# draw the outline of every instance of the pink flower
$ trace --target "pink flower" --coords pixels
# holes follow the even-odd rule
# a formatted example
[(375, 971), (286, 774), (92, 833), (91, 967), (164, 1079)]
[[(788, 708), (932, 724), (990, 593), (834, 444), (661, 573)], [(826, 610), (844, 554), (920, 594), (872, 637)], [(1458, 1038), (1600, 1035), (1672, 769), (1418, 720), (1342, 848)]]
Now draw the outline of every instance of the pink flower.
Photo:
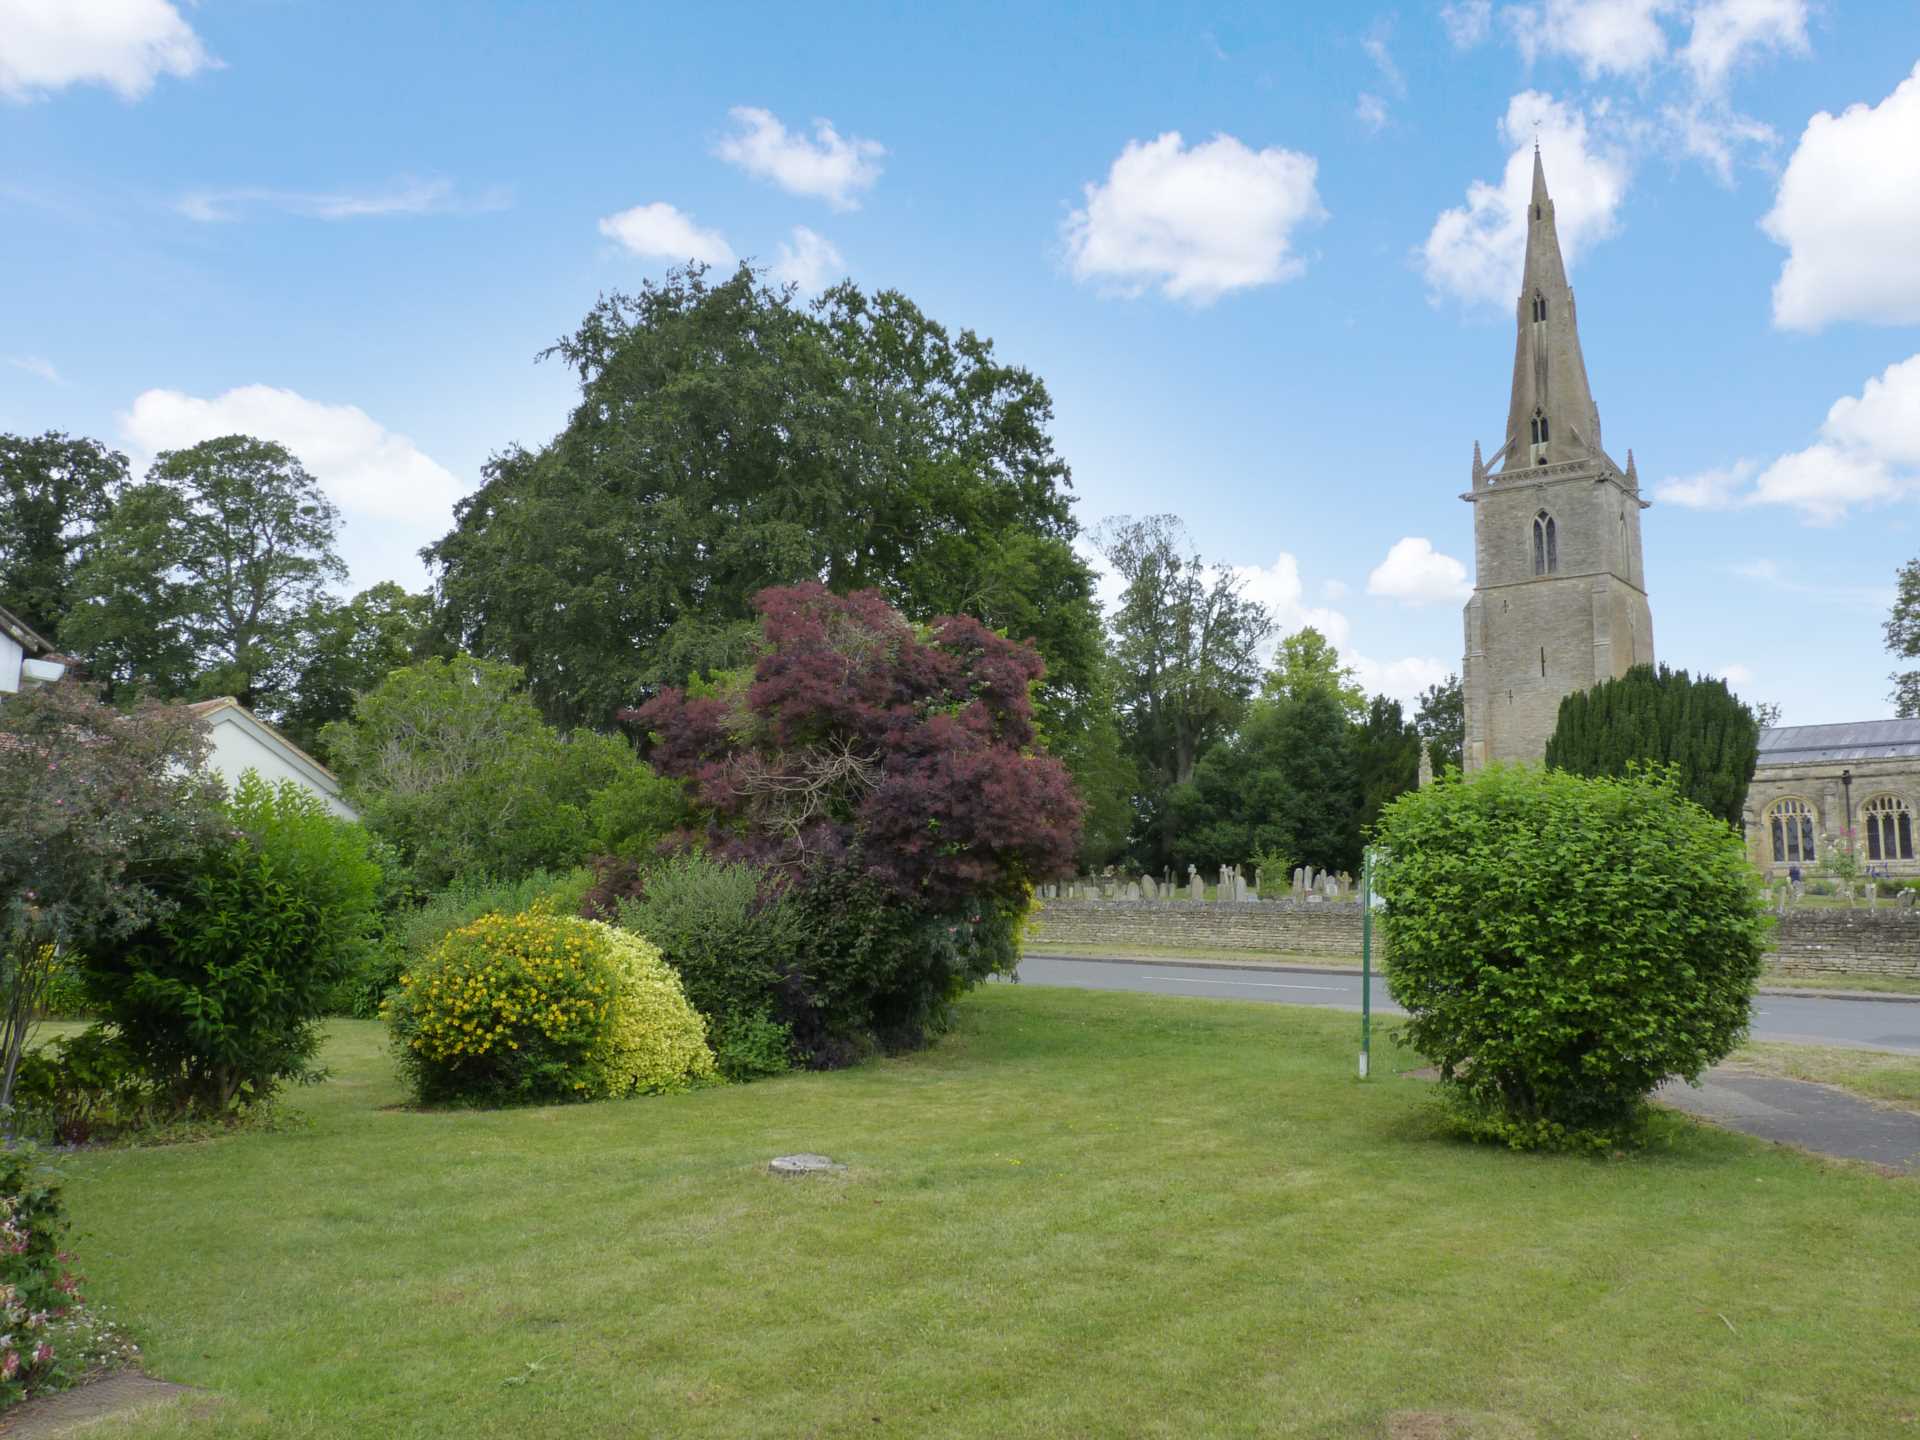
[(37, 1345), (33, 1353), (32, 1360), (33, 1366), (37, 1368), (48, 1364), (54, 1357), (54, 1351), (50, 1343), (43, 1341)]
[(20, 1358), (17, 1351), (10, 1349), (6, 1353), (3, 1361), (0, 1361), (0, 1381), (10, 1381), (16, 1377), (20, 1367)]

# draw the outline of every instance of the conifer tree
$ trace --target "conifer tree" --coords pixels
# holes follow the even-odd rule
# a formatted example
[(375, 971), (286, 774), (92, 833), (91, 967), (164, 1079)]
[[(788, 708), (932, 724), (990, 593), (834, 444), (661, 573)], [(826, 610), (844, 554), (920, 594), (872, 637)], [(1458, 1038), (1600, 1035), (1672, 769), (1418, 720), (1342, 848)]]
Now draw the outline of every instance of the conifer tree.
[(1751, 709), (1715, 677), (1692, 678), (1687, 671), (1643, 665), (1562, 700), (1555, 731), (1545, 750), (1547, 766), (1586, 776), (1623, 776), (1635, 762), (1678, 766), (1680, 792), (1729, 824), (1738, 825), (1757, 756), (1759, 726)]

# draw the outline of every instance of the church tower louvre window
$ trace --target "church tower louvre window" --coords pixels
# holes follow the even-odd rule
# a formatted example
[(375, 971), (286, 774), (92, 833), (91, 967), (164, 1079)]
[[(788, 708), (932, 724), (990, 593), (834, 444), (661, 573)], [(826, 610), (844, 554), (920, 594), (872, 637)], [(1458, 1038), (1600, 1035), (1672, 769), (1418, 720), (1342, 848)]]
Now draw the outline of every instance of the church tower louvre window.
[(1657, 659), (1642, 562), (1641, 513), (1646, 508), (1632, 464), (1622, 468), (1606, 452), (1580, 341), (1578, 309), (1559, 245), (1555, 208), (1536, 146), (1531, 194), (1522, 216), (1526, 233), (1523, 270), (1513, 302), (1514, 349), (1506, 427), (1489, 462), (1476, 446), (1470, 491), (1460, 497), (1474, 506), (1475, 590), (1466, 607), (1462, 677), (1466, 714), (1465, 770), (1473, 771), (1495, 762), (1540, 762), (1556, 722), (1560, 699)]
[(1537, 576), (1550, 575), (1558, 571), (1557, 527), (1554, 519), (1544, 508), (1536, 516), (1533, 523), (1533, 573)]

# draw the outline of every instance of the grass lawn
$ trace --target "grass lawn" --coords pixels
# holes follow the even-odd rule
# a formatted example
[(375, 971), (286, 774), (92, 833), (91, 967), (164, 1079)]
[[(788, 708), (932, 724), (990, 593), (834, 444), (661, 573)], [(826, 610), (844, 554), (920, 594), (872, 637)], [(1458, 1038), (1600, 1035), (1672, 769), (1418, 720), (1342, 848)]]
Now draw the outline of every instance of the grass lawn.
[[(1393, 1073), (1414, 1060), (1379, 1044), (1373, 1082), (1352, 1080), (1354, 1019), (1304, 1008), (995, 985), (965, 1002), (958, 1031), (929, 1053), (854, 1069), (671, 1098), (490, 1114), (406, 1112), (375, 1025), (339, 1024), (327, 1055), (337, 1078), (297, 1097), (309, 1126), (166, 1149), (86, 1153), (65, 1161), (79, 1254), (93, 1291), (136, 1328), (155, 1374), (211, 1389), (224, 1400), (91, 1429), (100, 1437), (1159, 1436), (1843, 1437), (1920, 1434), (1920, 1183), (1813, 1160), (1663, 1115), (1652, 1150), (1624, 1161), (1535, 1158), (1464, 1146), (1435, 1133), (1426, 1086)], [(846, 1175), (795, 1181), (765, 1174), (768, 1156), (810, 1148), (851, 1163)], [(1471, 1418), (1471, 1429), (1388, 1429), (1406, 1411)]]

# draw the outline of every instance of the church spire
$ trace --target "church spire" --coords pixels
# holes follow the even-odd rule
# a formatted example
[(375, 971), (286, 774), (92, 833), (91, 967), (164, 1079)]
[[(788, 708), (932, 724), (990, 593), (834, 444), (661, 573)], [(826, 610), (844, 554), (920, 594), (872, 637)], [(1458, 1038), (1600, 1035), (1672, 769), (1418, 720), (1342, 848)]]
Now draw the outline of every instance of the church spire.
[(1526, 217), (1526, 246), (1522, 284), (1517, 306), (1517, 333), (1504, 472), (1589, 457), (1602, 457), (1599, 418), (1591, 396), (1578, 336), (1573, 293), (1567, 279), (1541, 156), (1536, 143), (1530, 197)]

